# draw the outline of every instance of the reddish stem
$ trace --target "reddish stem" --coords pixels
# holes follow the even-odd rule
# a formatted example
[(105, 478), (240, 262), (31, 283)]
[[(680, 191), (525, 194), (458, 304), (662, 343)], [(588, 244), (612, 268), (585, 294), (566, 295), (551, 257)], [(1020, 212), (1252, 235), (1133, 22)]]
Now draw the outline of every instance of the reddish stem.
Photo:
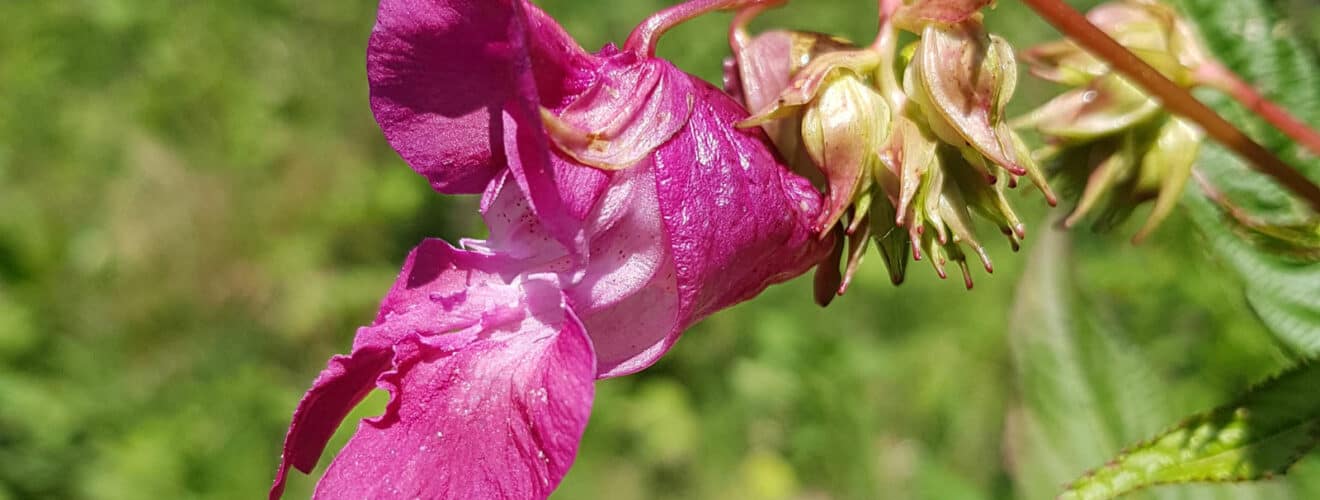
[(1252, 85), (1218, 62), (1212, 61), (1201, 65), (1195, 72), (1198, 81), (1228, 94), (1240, 103), (1310, 151), (1312, 155), (1320, 157), (1320, 133), (1315, 130), (1263, 95)]
[(785, 3), (789, 0), (689, 0), (680, 4), (661, 10), (646, 19), (632, 31), (625, 43), (625, 49), (648, 56), (654, 56), (657, 41), (665, 32), (682, 23), (711, 12), (754, 6), (773, 6)]
[(1171, 81), (1087, 20), (1085, 16), (1061, 0), (1021, 0), (1048, 22), (1085, 49), (1104, 60), (1114, 69), (1139, 85), (1171, 111), (1197, 124), (1212, 138), (1247, 160), (1257, 170), (1272, 177), (1284, 187), (1304, 200), (1315, 212), (1320, 212), (1320, 188), (1269, 151), (1194, 97), (1190, 92)]
[(879, 0), (878, 2), (880, 15), (883, 23), (888, 21), (898, 9), (902, 7), (903, 3), (902, 0)]

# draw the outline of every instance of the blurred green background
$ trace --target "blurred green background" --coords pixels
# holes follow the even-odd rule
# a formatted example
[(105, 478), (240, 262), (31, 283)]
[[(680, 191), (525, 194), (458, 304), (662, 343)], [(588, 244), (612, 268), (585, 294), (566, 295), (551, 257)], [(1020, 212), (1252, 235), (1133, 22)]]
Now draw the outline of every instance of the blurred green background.
[[(0, 1), (0, 262), (0, 499), (259, 498), (268, 489), (291, 410), (329, 356), (347, 349), (356, 326), (368, 322), (408, 250), (423, 238), (481, 235), (472, 198), (436, 196), (386, 145), (369, 111), (363, 58), (376, 4), (368, 0), (234, 0), (223, 2), (144, 0)], [(1107, 393), (1058, 377), (1066, 393), (1091, 391), (1090, 403), (1057, 407), (1058, 421), (1035, 416), (1035, 427), (1021, 424), (1037, 377), (1055, 377), (1023, 363), (1021, 332), (1037, 332), (1046, 319), (1014, 308), (1015, 288), (1031, 254), (1055, 259), (1066, 247), (1038, 197), (1024, 192), (1017, 201), (1030, 214), (1032, 238), (1020, 254), (994, 241), (995, 272), (966, 293), (959, 280), (941, 281), (921, 262), (900, 289), (891, 286), (875, 256), (850, 292), (825, 310), (811, 304), (809, 279), (800, 279), (699, 324), (656, 367), (636, 376), (602, 382), (580, 455), (556, 498), (693, 499), (1031, 498), (1055, 492), (1062, 483), (1186, 413), (1211, 407), (1296, 359), (1255, 321), (1232, 274), (1202, 249), (1203, 242), (1178, 214), (1141, 248), (1126, 243), (1132, 224), (1111, 235), (1073, 233), (1069, 296), (1079, 299), (1068, 371), (1101, 378), (1139, 362), (1142, 376)], [(669, 1), (544, 0), (541, 4), (588, 48), (624, 38), (634, 24)], [(756, 24), (822, 30), (869, 42), (876, 7), (867, 0), (805, 0)], [(727, 14), (686, 24), (661, 43), (661, 54), (708, 80), (718, 81)], [(1286, 482), (1212, 490), (1224, 498), (1320, 498), (1320, 461), (1310, 458)], [(989, 17), (991, 25), (1020, 47), (1055, 35), (1014, 1), (1004, 1)], [(1041, 455), (1028, 448), (1048, 434), (1056, 472), (1022, 472)], [(1028, 80), (1019, 87), (1018, 111), (1047, 97), (1050, 88)], [(1314, 7), (1297, 0), (1294, 22), (1320, 29)], [(306, 498), (315, 480), (298, 475), (287, 497)], [(376, 393), (354, 416), (378, 414), (385, 398)], [(1156, 493), (1190, 498), (1208, 489), (1176, 486)], [(1126, 423), (1118, 434), (1105, 430), (1104, 414)]]

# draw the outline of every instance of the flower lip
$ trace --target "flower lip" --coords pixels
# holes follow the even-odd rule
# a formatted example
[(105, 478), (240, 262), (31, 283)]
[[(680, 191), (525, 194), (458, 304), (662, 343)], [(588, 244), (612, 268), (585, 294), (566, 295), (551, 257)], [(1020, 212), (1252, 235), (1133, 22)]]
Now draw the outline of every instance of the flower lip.
[[(581, 323), (567, 303), (555, 275), (516, 276), (509, 282), (503, 276), (516, 261), (458, 250), (438, 240), (427, 240), (411, 254), (398, 281), (384, 301), (378, 321), (358, 332), (352, 355), (334, 357), (298, 406), (285, 445), (284, 459), (270, 497), (279, 498), (289, 465), (309, 473), (339, 422), (376, 384), (392, 394), (384, 415), (363, 422), (348, 445), (340, 452), (317, 489), (316, 498), (362, 498), (388, 494), (442, 498), (465, 497), (485, 491), (518, 491), (527, 498), (544, 497), (557, 484), (572, 461), (591, 405), (596, 358)], [(447, 469), (468, 468), (470, 473), (450, 473), (435, 481), (440, 462)], [(509, 430), (494, 439), (487, 439), (487, 429), (498, 424)], [(504, 471), (497, 484), (487, 482), (491, 468)]]

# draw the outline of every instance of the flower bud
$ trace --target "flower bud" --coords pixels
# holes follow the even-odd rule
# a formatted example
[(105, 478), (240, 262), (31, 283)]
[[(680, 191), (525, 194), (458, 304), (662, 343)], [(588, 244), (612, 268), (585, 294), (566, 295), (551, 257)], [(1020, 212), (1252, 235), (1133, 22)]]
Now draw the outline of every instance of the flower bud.
[[(1101, 4), (1087, 13), (1088, 20), (1169, 78), (1181, 84), (1190, 85), (1194, 69), (1209, 60), (1205, 50), (1197, 43), (1190, 27), (1172, 8), (1152, 0), (1127, 0)], [(1044, 79), (1072, 86), (1082, 85), (1097, 77), (1110, 73), (1107, 65), (1067, 39), (1038, 45), (1023, 52), (1023, 58), (1032, 73)]]
[(903, 78), (906, 92), (931, 129), (942, 141), (959, 149), (969, 165), (977, 169), (989, 183), (997, 182), (1001, 168), (1011, 176), (1028, 176), (1046, 195), (1052, 204), (1054, 198), (1038, 166), (1004, 118), (1004, 110), (1015, 89), (1017, 79), (1016, 64), (1011, 46), (1002, 38), (986, 33), (979, 19), (973, 19), (951, 26), (928, 24), (923, 31)]
[[(726, 60), (724, 81), (726, 91), (741, 101), (746, 109), (756, 111), (770, 106), (791, 83), (792, 76), (821, 54), (855, 47), (845, 40), (821, 33), (779, 30), (766, 32), (753, 37), (746, 32), (742, 24), (737, 24), (732, 31), (733, 56)], [(823, 180), (802, 149), (799, 116), (787, 116), (780, 120), (765, 122), (761, 126), (777, 149), (797, 173), (819, 182)]]
[[(1149, 235), (1171, 211), (1187, 181), (1203, 134), (1194, 126), (1163, 111), (1158, 102), (1070, 41), (1050, 42), (1023, 52), (1033, 75), (1075, 87), (1026, 115), (1015, 125), (1035, 127), (1051, 145), (1035, 153), (1039, 159), (1049, 159), (1056, 165), (1052, 170), (1073, 185), (1082, 185), (1076, 207), (1063, 223), (1073, 227), (1108, 195), (1109, 201), (1094, 225), (1098, 230), (1111, 227), (1124, 220), (1141, 202), (1156, 200), (1150, 216), (1134, 238), (1137, 242)], [(1193, 87), (1195, 70), (1208, 60), (1185, 22), (1170, 8), (1151, 0), (1129, 0), (1101, 5), (1087, 13), (1088, 19), (1171, 80), (1185, 87)]]
[(963, 269), (965, 281), (971, 286), (962, 244), (976, 254), (990, 273), (993, 268), (988, 253), (975, 234), (970, 213), (975, 212), (995, 222), (1010, 239), (1016, 249), (1026, 229), (1003, 195), (1008, 183), (990, 184), (970, 165), (958, 148), (942, 142), (937, 135), (917, 122), (906, 117), (895, 119), (895, 128), (880, 157), (887, 170), (896, 173), (897, 184), (892, 187), (884, 184), (896, 208), (893, 214), (895, 225), (906, 229), (906, 241), (910, 242), (913, 256), (917, 260), (928, 258), (941, 278), (947, 276), (945, 268), (948, 261), (953, 260)]
[(1019, 120), (1017, 125), (1034, 127), (1054, 143), (1067, 143), (1092, 140), (1130, 129), (1161, 114), (1159, 104), (1116, 73), (1110, 73), (1094, 79), (1083, 87), (1066, 92), (1048, 102)]
[[(728, 78), (755, 113), (740, 126), (763, 126), (783, 137), (787, 127), (800, 123), (799, 149), (824, 176), (827, 207), (816, 228), (823, 234), (839, 233), (833, 255), (817, 269), (816, 298), (822, 304), (846, 289), (872, 240), (877, 245), (895, 284), (903, 282), (909, 257), (928, 260), (942, 278), (950, 261), (961, 267), (968, 287), (972, 286), (966, 255), (974, 252), (988, 272), (993, 269), (989, 256), (973, 229), (972, 212), (990, 219), (1008, 236), (1015, 250), (1026, 231), (1004, 195), (1007, 188), (1014, 187), (1019, 176), (1028, 176), (1054, 204), (1054, 197), (1026, 146), (1004, 120), (1004, 110), (1017, 82), (1016, 65), (1012, 50), (1003, 39), (985, 33), (977, 10), (990, 2), (983, 0), (927, 0), (909, 3), (894, 16), (899, 26), (916, 31), (922, 37), (912, 48), (910, 60), (894, 64), (891, 44), (860, 48), (831, 46), (828, 51), (792, 50), (789, 35), (764, 34), (750, 42), (735, 29), (734, 45), (738, 58), (738, 79)], [(767, 99), (767, 82), (784, 80), (783, 71), (800, 61), (774, 62), (790, 54), (802, 55), (805, 64), (792, 70), (774, 99)], [(817, 37), (806, 47), (823, 47)]]
[(823, 231), (834, 225), (843, 214), (845, 209), (871, 186), (873, 173), (879, 162), (876, 153), (888, 134), (890, 123), (890, 111), (882, 96), (858, 75), (850, 71), (841, 70), (825, 84), (816, 99), (809, 104), (802, 116), (801, 136), (806, 153), (827, 178), (826, 207), (818, 221), (817, 229)]
[(1069, 183), (1084, 185), (1077, 206), (1064, 222), (1067, 227), (1073, 226), (1100, 204), (1101, 199), (1108, 195), (1107, 205), (1096, 224), (1098, 229), (1106, 229), (1122, 221), (1140, 204), (1154, 199), (1154, 206), (1145, 223), (1133, 238), (1139, 242), (1149, 235), (1173, 210), (1190, 176), (1203, 134), (1196, 126), (1180, 118), (1164, 116), (1138, 128), (1062, 152), (1060, 159), (1087, 165), (1088, 176), (1081, 169), (1069, 168), (1064, 173), (1072, 178)]

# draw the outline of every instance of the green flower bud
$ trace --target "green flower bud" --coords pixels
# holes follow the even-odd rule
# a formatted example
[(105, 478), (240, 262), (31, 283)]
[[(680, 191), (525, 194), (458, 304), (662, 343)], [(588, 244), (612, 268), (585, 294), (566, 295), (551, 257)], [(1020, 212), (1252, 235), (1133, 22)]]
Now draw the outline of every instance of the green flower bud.
[[(800, 123), (800, 137), (793, 143), (822, 175), (827, 207), (816, 227), (823, 234), (833, 230), (841, 236), (831, 258), (817, 268), (816, 300), (823, 305), (846, 289), (872, 241), (879, 248), (894, 284), (903, 282), (909, 258), (928, 260), (942, 278), (951, 260), (961, 268), (968, 288), (972, 286), (966, 255), (975, 254), (988, 272), (993, 269), (988, 252), (974, 231), (973, 212), (994, 222), (1008, 237), (1016, 250), (1026, 230), (1005, 196), (1005, 190), (1016, 185), (1019, 176), (1028, 176), (1054, 204), (1054, 197), (1029, 150), (1004, 119), (1004, 110), (1016, 84), (1016, 61), (1006, 41), (985, 32), (976, 10), (990, 2), (983, 0), (922, 0), (905, 5), (896, 16), (905, 28), (916, 30), (921, 37), (902, 64), (894, 65), (876, 47), (794, 52), (786, 37), (763, 42), (779, 44), (777, 50), (759, 49), (754, 53), (772, 60), (787, 54), (810, 54), (808, 63), (791, 71), (791, 78), (773, 100), (767, 99), (762, 88), (740, 91), (747, 103), (761, 103), (740, 126), (760, 126), (783, 133), (791, 125)], [(783, 68), (795, 65), (766, 60), (757, 62), (781, 75), (771, 78), (740, 70), (741, 80), (765, 81), (781, 78)], [(746, 36), (735, 31), (735, 49), (748, 46)]]
[(977, 169), (988, 182), (998, 182), (1001, 169), (1010, 175), (1010, 183), (1017, 176), (1028, 176), (1053, 204), (1054, 197), (1039, 168), (1017, 135), (1005, 120), (1004, 110), (1015, 89), (1017, 79), (1016, 64), (1011, 46), (1002, 38), (986, 33), (979, 20), (974, 18), (956, 25), (948, 26), (933, 24), (925, 26), (903, 78), (906, 93), (931, 129), (942, 141), (959, 149), (969, 165)]
[[(1128, 0), (1101, 4), (1087, 13), (1088, 20), (1175, 82), (1187, 85), (1192, 81), (1192, 71), (1208, 60), (1205, 50), (1197, 43), (1190, 27), (1174, 10), (1153, 0)], [(1071, 86), (1084, 85), (1092, 79), (1109, 73), (1108, 66), (1069, 40), (1059, 40), (1031, 48), (1023, 52), (1023, 57), (1031, 72), (1041, 78)]]
[[(747, 33), (743, 25), (738, 23), (732, 31), (733, 56), (725, 62), (725, 87), (733, 96), (741, 98), (746, 109), (754, 111), (764, 109), (772, 105), (792, 82), (792, 77), (822, 54), (856, 48), (845, 40), (820, 33), (778, 30), (762, 33), (754, 37)], [(824, 180), (811, 163), (801, 145), (800, 116), (795, 114), (760, 124), (772, 142), (796, 172), (818, 182)]]
[[(1063, 224), (1071, 227), (1096, 208), (1108, 194), (1109, 201), (1096, 221), (1096, 229), (1107, 229), (1122, 221), (1140, 204), (1154, 199), (1155, 207), (1133, 240), (1139, 241), (1149, 235), (1170, 213), (1189, 177), (1202, 135), (1194, 126), (1163, 111), (1156, 101), (1069, 41), (1056, 41), (1027, 50), (1023, 55), (1035, 75), (1075, 87), (1021, 118), (1015, 125), (1035, 127), (1051, 145), (1035, 153), (1038, 158), (1053, 160), (1053, 171), (1075, 186), (1082, 186), (1076, 207)], [(1170, 79), (1188, 88), (1194, 85), (1194, 72), (1208, 60), (1185, 22), (1172, 9), (1152, 0), (1130, 0), (1100, 5), (1087, 14), (1088, 19)]]
[(1109, 73), (1093, 80), (1083, 87), (1069, 91), (1053, 99), (1019, 120), (1016, 125), (1034, 127), (1054, 143), (1061, 144), (1087, 141), (1121, 132), (1153, 118), (1161, 113), (1159, 104), (1116, 73)]
[(1190, 176), (1203, 134), (1196, 126), (1184, 120), (1166, 115), (1115, 136), (1107, 137), (1058, 151), (1059, 173), (1069, 185), (1082, 186), (1077, 206), (1064, 222), (1066, 227), (1072, 227), (1097, 208), (1107, 196), (1108, 201), (1095, 225), (1098, 230), (1108, 229), (1121, 222), (1140, 204), (1154, 200), (1154, 205), (1147, 220), (1134, 237), (1134, 241), (1142, 241), (1172, 212)]
[[(1025, 227), (1004, 196), (1007, 183), (990, 184), (968, 163), (961, 149), (944, 142), (930, 129), (907, 117), (896, 118), (894, 130), (879, 157), (887, 170), (897, 175), (897, 183), (881, 183), (896, 209), (892, 212), (894, 226), (905, 228), (907, 238), (898, 238), (888, 233), (888, 240), (877, 240), (882, 248), (892, 248), (896, 241), (910, 242), (913, 257), (919, 260), (927, 257), (941, 278), (947, 276), (946, 265), (951, 259), (961, 267), (968, 287), (972, 282), (967, 268), (964, 245), (977, 255), (988, 272), (992, 272), (993, 266), (986, 250), (973, 230), (970, 213), (976, 213), (996, 223), (1009, 238), (1015, 249), (1025, 234)], [(885, 235), (890, 228), (872, 220), (873, 232)], [(887, 255), (892, 274), (896, 267), (900, 272), (895, 281), (901, 280), (901, 268)]]
[(879, 164), (877, 152), (888, 135), (890, 124), (890, 110), (883, 97), (857, 74), (846, 70), (840, 70), (825, 84), (817, 97), (807, 106), (802, 118), (801, 133), (804, 147), (809, 156), (826, 177), (826, 208), (817, 224), (819, 230), (828, 229), (838, 221), (847, 207), (871, 186), (873, 173)]

